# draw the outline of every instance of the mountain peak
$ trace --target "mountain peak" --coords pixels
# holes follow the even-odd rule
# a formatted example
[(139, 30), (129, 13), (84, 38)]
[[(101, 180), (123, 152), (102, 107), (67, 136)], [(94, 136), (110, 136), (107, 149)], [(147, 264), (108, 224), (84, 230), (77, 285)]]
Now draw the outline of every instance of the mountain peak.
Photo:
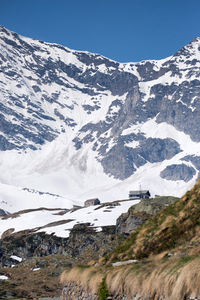
[(174, 56), (185, 56), (187, 58), (195, 56), (195, 58), (199, 58), (200, 60), (200, 39), (199, 37), (195, 37), (193, 40), (186, 45), (181, 48), (178, 52), (176, 52)]
[[(195, 37), (190, 43), (185, 46), (186, 47), (191, 48), (189, 49), (195, 48), (195, 50), (197, 45), (199, 49), (200, 43), (200, 37)], [(197, 50), (200, 51), (200, 49)]]
[(195, 37), (192, 42), (200, 42), (200, 37)]

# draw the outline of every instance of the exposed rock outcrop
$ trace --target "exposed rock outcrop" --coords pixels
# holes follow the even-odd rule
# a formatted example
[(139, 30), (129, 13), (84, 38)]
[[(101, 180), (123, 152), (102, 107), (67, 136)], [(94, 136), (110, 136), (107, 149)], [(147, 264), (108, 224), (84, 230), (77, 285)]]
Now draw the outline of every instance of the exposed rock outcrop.
[(121, 234), (124, 233), (130, 233), (136, 229), (137, 227), (145, 222), (150, 218), (157, 213), (163, 208), (173, 203), (179, 199), (175, 197), (165, 196), (167, 197), (158, 197), (151, 199), (143, 199), (137, 204), (133, 206), (129, 209), (127, 213), (122, 214), (117, 220), (116, 225), (116, 232)]
[(15, 255), (25, 260), (32, 257), (40, 257), (55, 254), (64, 255), (73, 258), (77, 261), (80, 259), (82, 262), (86, 263), (92, 259), (97, 259), (111, 251), (118, 243), (118, 237), (115, 233), (115, 226), (107, 226), (103, 227), (101, 232), (96, 232), (94, 228), (90, 227), (90, 223), (80, 224), (74, 226), (70, 233), (69, 238), (64, 238), (58, 237), (53, 234), (49, 235), (43, 232), (34, 233), (31, 231), (24, 231), (15, 233), (7, 235), (1, 240), (0, 249), (0, 266), (11, 266), (20, 262), (13, 260), (11, 256)]

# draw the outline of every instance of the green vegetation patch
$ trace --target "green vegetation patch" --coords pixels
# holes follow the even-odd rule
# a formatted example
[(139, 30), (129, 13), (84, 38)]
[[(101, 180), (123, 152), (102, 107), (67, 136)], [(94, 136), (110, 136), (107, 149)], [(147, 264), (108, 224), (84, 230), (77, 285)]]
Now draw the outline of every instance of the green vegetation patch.
[(98, 296), (99, 296), (99, 300), (106, 300), (109, 295), (109, 293), (106, 282), (106, 276), (104, 276), (101, 283), (99, 287)]

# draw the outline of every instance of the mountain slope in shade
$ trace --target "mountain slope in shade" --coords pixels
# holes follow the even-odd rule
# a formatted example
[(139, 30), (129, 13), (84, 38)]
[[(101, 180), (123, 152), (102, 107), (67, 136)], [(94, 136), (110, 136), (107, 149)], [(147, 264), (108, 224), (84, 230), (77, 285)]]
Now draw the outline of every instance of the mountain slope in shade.
[[(97, 54), (73, 50), (56, 44), (51, 44), (23, 37), (0, 26), (0, 182), (6, 187), (27, 188), (60, 195), (71, 205), (73, 201), (80, 203), (90, 197), (100, 197), (103, 201), (127, 198), (129, 189), (149, 189), (152, 194), (168, 194), (180, 196), (193, 185), (199, 176), (200, 162), (200, 39), (196, 38), (171, 57), (158, 61), (153, 60), (134, 63), (119, 63)], [(25, 201), (16, 200), (16, 209), (28, 208), (32, 196), (30, 192)], [(9, 198), (2, 187), (0, 193), (0, 200), (2, 204)], [(9, 203), (14, 201), (14, 194)]]

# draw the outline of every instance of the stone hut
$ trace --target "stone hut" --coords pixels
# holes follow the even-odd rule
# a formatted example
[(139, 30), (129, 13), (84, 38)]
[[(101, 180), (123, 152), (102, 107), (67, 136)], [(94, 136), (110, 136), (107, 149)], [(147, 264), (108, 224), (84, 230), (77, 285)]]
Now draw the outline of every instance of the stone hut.
[(149, 190), (140, 190), (138, 191), (130, 191), (129, 194), (129, 199), (136, 199), (134, 198), (138, 199), (136, 198), (143, 199), (148, 199), (150, 198), (150, 194)]
[(99, 205), (100, 204), (100, 200), (97, 198), (92, 198), (94, 199), (89, 199), (84, 202), (84, 206), (86, 207), (95, 205)]

